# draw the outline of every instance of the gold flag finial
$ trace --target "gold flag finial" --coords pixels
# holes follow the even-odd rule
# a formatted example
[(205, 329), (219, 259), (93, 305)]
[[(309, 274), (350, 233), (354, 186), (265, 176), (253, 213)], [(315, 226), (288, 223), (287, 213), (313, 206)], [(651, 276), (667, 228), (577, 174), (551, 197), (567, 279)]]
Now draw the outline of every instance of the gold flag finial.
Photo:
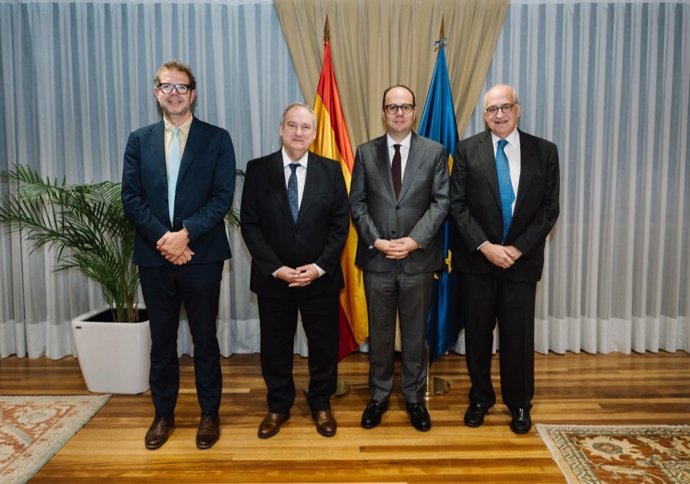
[(325, 24), (324, 29), (324, 42), (330, 42), (330, 28), (328, 16), (326, 16)]
[(444, 35), (445, 35), (444, 28), (444, 15), (442, 18), (440, 30), (439, 39), (433, 42), (434, 50), (438, 50), (441, 46), (445, 46), (447, 42), (447, 40)]

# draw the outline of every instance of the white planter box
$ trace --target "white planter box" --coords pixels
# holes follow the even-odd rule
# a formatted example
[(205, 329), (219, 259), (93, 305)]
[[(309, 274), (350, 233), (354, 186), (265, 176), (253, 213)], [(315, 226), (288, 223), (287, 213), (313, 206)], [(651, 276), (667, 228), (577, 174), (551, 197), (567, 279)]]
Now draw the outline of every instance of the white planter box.
[(145, 392), (149, 387), (150, 352), (151, 340), (148, 320), (134, 323), (87, 321), (105, 310), (95, 310), (75, 318), (71, 322), (79, 364), (88, 390), (97, 393), (136, 394)]

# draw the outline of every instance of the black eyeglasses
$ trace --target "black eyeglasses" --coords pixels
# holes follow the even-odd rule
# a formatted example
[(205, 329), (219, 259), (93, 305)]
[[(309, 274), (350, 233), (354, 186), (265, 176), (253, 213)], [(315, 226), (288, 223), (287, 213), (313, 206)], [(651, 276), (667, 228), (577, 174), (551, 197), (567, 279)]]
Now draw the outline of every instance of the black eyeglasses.
[(512, 112), (513, 107), (517, 104), (519, 103), (516, 102), (511, 104), (507, 103), (499, 106), (490, 106), (484, 109), (485, 113), (492, 115), (496, 115), (499, 109), (505, 114), (508, 114)]
[(158, 87), (163, 93), (168, 94), (172, 93), (174, 89), (180, 94), (186, 94), (190, 88), (189, 84), (185, 84), (177, 83), (179, 84), (167, 83), (158, 83)]
[(412, 112), (415, 106), (412, 104), (403, 104), (399, 105), (393, 104), (389, 104), (384, 106), (384, 110), (391, 115), (395, 115), (400, 109), (403, 114), (408, 114)]

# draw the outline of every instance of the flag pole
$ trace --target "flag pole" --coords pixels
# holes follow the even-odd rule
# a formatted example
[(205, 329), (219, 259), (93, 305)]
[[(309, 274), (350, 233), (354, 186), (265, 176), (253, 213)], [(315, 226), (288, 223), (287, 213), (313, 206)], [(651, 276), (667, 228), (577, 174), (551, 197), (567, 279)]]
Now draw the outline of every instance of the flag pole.
[[(434, 396), (443, 395), (450, 392), (450, 382), (440, 377), (431, 376), (431, 365), (429, 345), (427, 340), (426, 347), (426, 380), (425, 399), (429, 399)], [(439, 50), (445, 41), (444, 34), (444, 17), (442, 17), (438, 45)]]
[[(332, 60), (330, 52), (330, 26), (328, 16), (326, 16), (323, 35), (324, 51), (324, 63), (314, 103), (314, 110), (319, 120), (324, 113), (330, 117), (329, 125), (335, 120), (333, 127), (338, 124), (338, 133), (329, 133), (335, 137), (324, 145), (322, 136), (327, 133), (322, 130), (317, 130), (317, 138), (311, 148), (315, 153), (340, 162), (342, 169), (351, 171), (352, 155), (344, 119), (342, 115), (337, 87), (332, 67)], [(340, 346), (338, 352), (338, 363), (349, 354), (358, 348), (358, 344), (353, 334), (351, 323), (355, 317), (351, 307), (344, 302), (342, 293), (340, 299), (339, 332), (340, 338)], [(345, 379), (338, 378), (335, 392), (331, 397), (338, 398), (347, 395), (350, 391), (350, 386)], [(328, 93), (328, 108), (324, 109), (324, 97), (323, 85)], [(342, 260), (348, 260), (344, 254), (340, 264), (348, 264)], [(349, 192), (349, 178), (346, 178), (346, 183)], [(347, 285), (348, 276), (344, 273)], [(307, 393), (308, 385), (303, 389)], [(317, 118), (317, 124), (322, 125)]]

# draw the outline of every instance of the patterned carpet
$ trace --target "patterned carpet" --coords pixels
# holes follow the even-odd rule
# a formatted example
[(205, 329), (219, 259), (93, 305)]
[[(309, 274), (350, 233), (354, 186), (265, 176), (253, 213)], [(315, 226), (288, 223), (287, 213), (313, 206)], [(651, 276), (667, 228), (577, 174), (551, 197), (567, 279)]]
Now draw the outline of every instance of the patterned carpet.
[(547, 446), (569, 484), (586, 483), (662, 483), (685, 484), (690, 483), (690, 425), (628, 426), (570, 425), (549, 425), (537, 424), (538, 433)]
[(86, 396), (0, 396), (0, 483), (25, 483), (109, 400), (110, 395), (88, 395)]

